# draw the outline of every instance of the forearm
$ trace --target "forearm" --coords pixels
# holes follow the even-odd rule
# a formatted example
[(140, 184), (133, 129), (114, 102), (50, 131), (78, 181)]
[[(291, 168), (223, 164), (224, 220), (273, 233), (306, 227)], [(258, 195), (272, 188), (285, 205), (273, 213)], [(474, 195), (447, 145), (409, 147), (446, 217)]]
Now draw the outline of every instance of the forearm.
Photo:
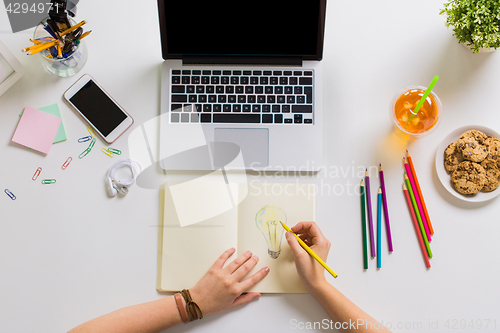
[[(309, 292), (316, 298), (334, 322), (347, 323), (342, 331), (347, 332), (378, 332), (391, 332), (384, 328), (373, 318), (357, 306), (333, 286), (326, 281)], [(351, 323), (356, 323), (355, 325), (351, 325)]]
[(148, 333), (159, 332), (168, 328), (183, 323), (173, 296), (169, 296), (155, 301), (145, 303), (127, 307), (102, 316), (89, 321), (71, 330), (69, 333), (79, 333), (104, 332), (111, 333), (115, 332), (126, 333), (140, 332)]

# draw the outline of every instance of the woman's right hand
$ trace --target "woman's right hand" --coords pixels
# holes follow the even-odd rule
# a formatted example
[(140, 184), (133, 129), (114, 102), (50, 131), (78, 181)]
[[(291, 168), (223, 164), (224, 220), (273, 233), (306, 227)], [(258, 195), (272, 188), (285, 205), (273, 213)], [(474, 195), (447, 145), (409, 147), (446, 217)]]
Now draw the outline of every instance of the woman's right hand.
[[(296, 238), (291, 232), (286, 232), (286, 239), (293, 253), (297, 270), (300, 277), (307, 290), (312, 294), (313, 294), (314, 289), (326, 283), (325, 270), (318, 262), (303, 249)], [(324, 261), (326, 261), (331, 244), (329, 240), (324, 236), (315, 222), (300, 222), (290, 229), (297, 235)]]

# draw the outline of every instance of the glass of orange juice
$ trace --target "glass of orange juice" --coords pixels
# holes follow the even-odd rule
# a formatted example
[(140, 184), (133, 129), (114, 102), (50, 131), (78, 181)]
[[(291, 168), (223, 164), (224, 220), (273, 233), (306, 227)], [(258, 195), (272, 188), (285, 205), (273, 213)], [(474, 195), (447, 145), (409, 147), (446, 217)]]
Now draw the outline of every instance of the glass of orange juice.
[(429, 133), (437, 127), (440, 117), (439, 117), (442, 107), (441, 101), (433, 91), (429, 94), (424, 103), (415, 115), (414, 111), (425, 91), (427, 87), (419, 86), (411, 86), (403, 90), (396, 95), (391, 104), (390, 115), (396, 128), (402, 132), (412, 137), (419, 137)]

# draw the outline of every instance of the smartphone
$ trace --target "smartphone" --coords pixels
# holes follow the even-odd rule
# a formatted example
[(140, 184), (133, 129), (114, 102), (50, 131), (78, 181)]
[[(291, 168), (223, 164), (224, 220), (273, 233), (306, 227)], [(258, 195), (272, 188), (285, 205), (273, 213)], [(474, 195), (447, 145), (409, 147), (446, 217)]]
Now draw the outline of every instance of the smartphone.
[(112, 143), (131, 126), (134, 122), (132, 118), (90, 75), (85, 74), (64, 93), (64, 97), (80, 114), (107, 143)]

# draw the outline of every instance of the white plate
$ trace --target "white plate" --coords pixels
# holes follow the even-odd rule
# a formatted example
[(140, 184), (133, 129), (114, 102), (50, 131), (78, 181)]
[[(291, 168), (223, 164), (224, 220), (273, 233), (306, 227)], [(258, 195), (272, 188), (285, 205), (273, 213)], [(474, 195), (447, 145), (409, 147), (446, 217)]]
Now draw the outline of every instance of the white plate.
[(500, 187), (491, 192), (480, 192), (472, 196), (466, 196), (462, 195), (455, 190), (451, 182), (451, 176), (446, 171), (444, 167), (444, 152), (447, 146), (451, 143), (458, 141), (461, 134), (469, 130), (474, 129), (478, 130), (488, 135), (500, 138), (500, 135), (495, 131), (489, 128), (482, 126), (465, 126), (455, 130), (445, 137), (439, 146), (436, 155), (435, 164), (438, 177), (445, 188), (454, 196), (462, 200), (472, 202), (482, 202), (490, 200), (494, 198), (500, 194)]

